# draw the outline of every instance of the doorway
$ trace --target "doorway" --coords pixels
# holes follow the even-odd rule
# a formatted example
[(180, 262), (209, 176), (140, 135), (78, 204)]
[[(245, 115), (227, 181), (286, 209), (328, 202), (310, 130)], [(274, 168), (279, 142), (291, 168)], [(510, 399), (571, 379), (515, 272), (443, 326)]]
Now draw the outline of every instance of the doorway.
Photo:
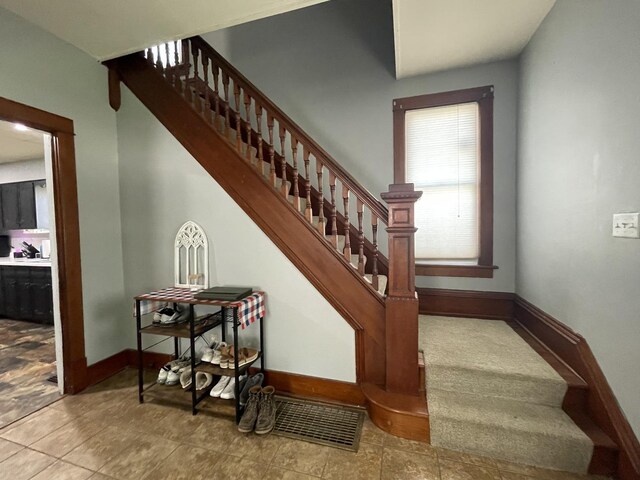
[[(32, 236), (26, 239), (20, 239), (19, 248), (29, 256), (29, 245), (34, 248), (31, 256), (51, 256), (51, 304), (43, 303), (35, 305), (33, 301), (26, 302), (18, 316), (26, 317), (35, 314), (43, 315), (42, 311), (48, 309), (53, 312), (57, 363), (56, 367), (60, 393), (76, 393), (87, 387), (87, 368), (84, 347), (84, 332), (77, 191), (76, 183), (73, 122), (69, 119), (0, 97), (0, 119), (31, 131), (39, 131), (45, 134), (45, 155), (50, 158), (45, 167), (45, 177), (52, 206), (50, 210), (49, 242), (43, 242), (44, 229), (28, 229), (21, 231)], [(43, 276), (43, 270), (37, 270), (37, 262), (47, 262), (46, 258), (30, 258), (25, 261), (33, 261), (33, 277), (26, 280), (29, 288), (33, 291), (37, 278)], [(46, 357), (45, 348), (40, 351), (27, 354), (37, 359), (40, 353)], [(30, 212), (28, 200), (21, 204), (25, 212)], [(40, 349), (45, 341), (36, 341), (31, 345)], [(14, 244), (10, 254), (19, 253)], [(20, 212), (21, 222), (28, 215)], [(17, 325), (14, 330), (19, 330), (25, 325)], [(30, 186), (23, 186), (26, 192)], [(35, 190), (38, 185), (31, 185)]]

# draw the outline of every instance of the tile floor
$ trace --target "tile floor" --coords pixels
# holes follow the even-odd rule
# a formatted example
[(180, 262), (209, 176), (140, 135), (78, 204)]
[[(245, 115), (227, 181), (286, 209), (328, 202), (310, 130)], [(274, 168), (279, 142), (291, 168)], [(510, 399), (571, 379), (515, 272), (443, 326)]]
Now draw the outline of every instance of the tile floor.
[(0, 427), (7, 425), (55, 401), (60, 398), (57, 385), (46, 380), (56, 374), (54, 335), (53, 326), (42, 325), (34, 323), (0, 318)]
[(78, 480), (141, 479), (155, 480), (200, 479), (228, 479), (232, 478), (278, 480), (312, 479), (316, 478), (362, 480), (381, 479), (424, 480), (532, 480), (537, 479), (560, 480), (592, 478), (565, 473), (542, 470), (434, 448), (426, 444), (400, 439), (384, 433), (367, 420), (364, 427), (359, 452), (354, 453), (271, 435), (263, 437), (238, 433), (231, 418), (204, 412), (194, 416), (180, 408), (152, 403), (138, 404), (134, 370), (127, 370), (79, 395), (67, 397), (11, 425), (0, 430), (0, 478), (13, 480), (34, 479)]

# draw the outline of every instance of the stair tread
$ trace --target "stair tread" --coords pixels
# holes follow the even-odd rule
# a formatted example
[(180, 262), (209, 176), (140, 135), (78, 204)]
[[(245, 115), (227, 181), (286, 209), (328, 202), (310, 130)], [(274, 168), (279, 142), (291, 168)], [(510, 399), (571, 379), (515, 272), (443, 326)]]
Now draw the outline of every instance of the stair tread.
[[(429, 321), (421, 324), (421, 345), (429, 344), (429, 348), (425, 348), (425, 360), (427, 364), (446, 367), (488, 371), (506, 375), (511, 375), (537, 379), (553, 383), (565, 383), (561, 376), (517, 335), (504, 321), (446, 317), (429, 317)], [(455, 325), (455, 332), (451, 335), (451, 330)], [(434, 338), (438, 338), (437, 343), (430, 340)], [(422, 314), (421, 321), (427, 318)]]
[(444, 391), (428, 387), (428, 401), (430, 413), (433, 417), (444, 417), (474, 424), (497, 426), (503, 429), (507, 429), (573, 439), (577, 441), (592, 444), (588, 437), (571, 419), (561, 408), (523, 402), (483, 395)]

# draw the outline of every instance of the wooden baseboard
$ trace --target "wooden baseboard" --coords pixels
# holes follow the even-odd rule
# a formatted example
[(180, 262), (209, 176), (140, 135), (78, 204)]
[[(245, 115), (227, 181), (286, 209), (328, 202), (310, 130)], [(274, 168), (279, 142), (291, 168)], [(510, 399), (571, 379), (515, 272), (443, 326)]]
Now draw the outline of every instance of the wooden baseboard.
[(365, 398), (359, 385), (354, 383), (322, 378), (277, 371), (267, 370), (265, 373), (265, 380), (266, 384), (273, 386), (277, 392), (313, 399), (361, 406), (365, 404)]
[(585, 380), (589, 387), (587, 395), (586, 407), (589, 418), (616, 443), (620, 451), (617, 468), (617, 475), (623, 480), (640, 479), (640, 444), (618, 403), (614, 394), (585, 339), (565, 325), (519, 296), (515, 296), (514, 315), (515, 321), (541, 342)]
[[(133, 349), (126, 349), (87, 367), (88, 377), (88, 385), (94, 385), (114, 375), (127, 367), (137, 367), (137, 351)], [(172, 355), (153, 352), (144, 352), (143, 361), (145, 368), (159, 369), (174, 357)]]
[(493, 292), (424, 288), (417, 288), (420, 314), (505, 320), (513, 320), (514, 294), (507, 292)]

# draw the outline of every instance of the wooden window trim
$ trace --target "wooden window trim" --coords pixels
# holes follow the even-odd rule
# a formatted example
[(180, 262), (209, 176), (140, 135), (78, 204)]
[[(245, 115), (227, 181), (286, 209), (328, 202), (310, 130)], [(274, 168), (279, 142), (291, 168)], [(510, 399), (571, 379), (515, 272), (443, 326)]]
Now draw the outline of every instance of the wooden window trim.
[(406, 183), (405, 130), (405, 112), (410, 110), (472, 102), (478, 102), (480, 115), (480, 211), (480, 253), (477, 265), (458, 264), (454, 262), (447, 264), (434, 264), (424, 263), (416, 264), (416, 275), (491, 278), (496, 268), (493, 264), (493, 110), (494, 86), (484, 86), (474, 88), (395, 99), (393, 103), (394, 171), (394, 183)]

